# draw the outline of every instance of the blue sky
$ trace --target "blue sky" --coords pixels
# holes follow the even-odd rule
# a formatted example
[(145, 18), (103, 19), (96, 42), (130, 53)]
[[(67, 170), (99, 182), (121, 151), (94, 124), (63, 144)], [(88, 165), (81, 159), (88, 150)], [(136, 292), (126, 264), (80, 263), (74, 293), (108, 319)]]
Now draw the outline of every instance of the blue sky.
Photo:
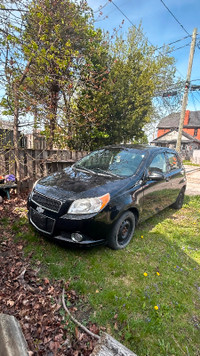
[[(174, 45), (174, 49), (180, 47), (185, 46), (181, 49), (178, 49), (171, 54), (175, 57), (176, 63), (177, 73), (182, 79), (186, 78), (187, 71), (191, 39), (190, 37), (186, 38), (188, 34), (192, 35), (193, 30), (196, 26), (198, 35), (193, 64), (191, 79), (191, 84), (196, 84), (200, 85), (200, 0), (162, 0), (179, 22), (176, 21), (163, 4), (161, 0), (113, 0), (114, 4), (106, 0), (88, 0), (88, 4), (95, 12), (96, 26), (100, 27), (105, 30), (112, 32), (113, 28), (118, 28), (124, 19), (124, 22), (121, 31), (126, 33), (131, 24), (119, 10), (113, 5), (115, 4), (128, 18), (136, 27), (142, 20), (142, 25), (145, 35), (152, 44), (156, 46), (161, 46), (179, 40), (181, 40)], [(200, 110), (200, 91), (196, 91), (189, 95), (188, 109), (193, 110)], [(98, 9), (105, 5), (101, 10), (103, 14), (99, 17)]]

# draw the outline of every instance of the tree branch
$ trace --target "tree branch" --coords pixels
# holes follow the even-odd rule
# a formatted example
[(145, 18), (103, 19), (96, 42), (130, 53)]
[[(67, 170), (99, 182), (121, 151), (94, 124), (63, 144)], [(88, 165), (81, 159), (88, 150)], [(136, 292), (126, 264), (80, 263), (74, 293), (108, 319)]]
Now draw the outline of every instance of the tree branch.
[(65, 290), (63, 287), (62, 296), (62, 300), (63, 306), (65, 310), (75, 324), (76, 324), (83, 330), (92, 337), (95, 338), (99, 340), (100, 338), (100, 336), (93, 333), (83, 325), (76, 319), (72, 316), (70, 312), (65, 303)]

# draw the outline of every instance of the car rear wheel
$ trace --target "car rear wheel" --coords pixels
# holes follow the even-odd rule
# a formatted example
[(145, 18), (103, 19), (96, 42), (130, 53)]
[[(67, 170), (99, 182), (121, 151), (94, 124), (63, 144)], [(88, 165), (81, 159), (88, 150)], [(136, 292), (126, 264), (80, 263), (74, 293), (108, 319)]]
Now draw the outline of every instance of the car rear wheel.
[(185, 191), (183, 190), (181, 190), (175, 202), (175, 203), (172, 204), (172, 207), (175, 209), (181, 209), (184, 201), (184, 195)]
[(135, 217), (133, 213), (129, 211), (127, 211), (117, 220), (109, 237), (108, 246), (111, 248), (115, 250), (123, 249), (124, 248), (128, 245), (132, 238), (135, 228)]

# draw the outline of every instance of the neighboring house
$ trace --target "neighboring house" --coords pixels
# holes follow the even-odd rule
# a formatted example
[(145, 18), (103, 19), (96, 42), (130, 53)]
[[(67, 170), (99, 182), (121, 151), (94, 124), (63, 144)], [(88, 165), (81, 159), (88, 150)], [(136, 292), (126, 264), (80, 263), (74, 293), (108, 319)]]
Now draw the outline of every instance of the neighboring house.
[[(0, 119), (0, 149), (8, 149), (13, 148), (13, 123), (9, 121), (3, 120)], [(24, 137), (24, 135), (19, 132), (18, 134), (19, 142), (19, 146), (20, 148), (24, 148), (26, 143), (26, 141)]]
[[(185, 114), (183, 129), (181, 143), (181, 149), (182, 153), (186, 158), (190, 158), (194, 149), (200, 149), (200, 111), (191, 111), (187, 110)], [(161, 120), (157, 126), (158, 130), (157, 134), (157, 138), (152, 141), (152, 144), (162, 146), (166, 146), (174, 148), (176, 147), (176, 145), (178, 134), (179, 123), (180, 117), (180, 113), (172, 113)]]
[(4, 120), (0, 120), (0, 148), (13, 145), (13, 127), (12, 123), (9, 122)]
[(46, 141), (45, 137), (38, 132), (36, 133), (27, 134), (25, 135), (26, 141), (26, 148), (30, 149), (34, 149), (38, 150), (42, 149), (46, 149)]
[[(19, 133), (19, 147), (21, 148), (36, 149), (45, 149), (46, 147), (46, 141), (44, 136), (40, 135), (40, 133), (28, 134), (24, 135)], [(0, 148), (2, 149), (6, 149), (13, 148), (13, 123), (8, 121), (2, 120), (0, 120)]]

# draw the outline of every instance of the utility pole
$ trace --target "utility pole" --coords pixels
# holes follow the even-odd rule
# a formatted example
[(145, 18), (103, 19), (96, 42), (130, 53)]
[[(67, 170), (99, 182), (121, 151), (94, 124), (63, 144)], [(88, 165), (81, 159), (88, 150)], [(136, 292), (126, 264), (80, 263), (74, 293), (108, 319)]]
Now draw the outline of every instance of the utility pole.
[(179, 128), (177, 142), (176, 149), (179, 153), (181, 149), (181, 143), (182, 133), (184, 122), (185, 114), (188, 98), (188, 94), (190, 83), (191, 74), (193, 61), (194, 54), (196, 41), (197, 29), (198, 28), (194, 28), (193, 32), (191, 45), (190, 50), (189, 60), (188, 67), (187, 75), (185, 87), (182, 104), (181, 114), (179, 124)]

